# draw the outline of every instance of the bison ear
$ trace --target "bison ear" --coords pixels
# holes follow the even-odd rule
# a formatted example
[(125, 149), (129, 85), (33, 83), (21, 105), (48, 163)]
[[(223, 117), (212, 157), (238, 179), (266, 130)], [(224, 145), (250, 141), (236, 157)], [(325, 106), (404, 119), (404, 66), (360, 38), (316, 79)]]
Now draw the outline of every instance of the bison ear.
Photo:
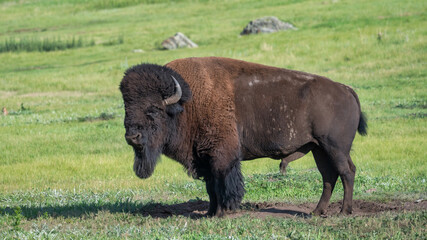
[(178, 104), (174, 104), (166, 106), (166, 113), (170, 116), (172, 117), (184, 111), (184, 109), (181, 105), (177, 103)]

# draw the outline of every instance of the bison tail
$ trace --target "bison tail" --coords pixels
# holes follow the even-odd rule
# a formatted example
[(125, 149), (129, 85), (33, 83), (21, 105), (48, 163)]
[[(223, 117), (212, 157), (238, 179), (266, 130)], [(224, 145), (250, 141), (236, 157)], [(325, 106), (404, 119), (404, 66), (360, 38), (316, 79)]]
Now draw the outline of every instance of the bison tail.
[(366, 115), (362, 112), (361, 111), (359, 122), (357, 131), (363, 136), (367, 135), (367, 128), (368, 128)]
[(366, 116), (361, 110), (360, 102), (358, 97), (354, 90), (352, 88), (348, 88), (354, 97), (359, 107), (360, 115), (359, 122), (357, 130), (359, 133), (360, 134), (363, 136), (367, 135), (367, 128), (368, 130), (367, 120)]

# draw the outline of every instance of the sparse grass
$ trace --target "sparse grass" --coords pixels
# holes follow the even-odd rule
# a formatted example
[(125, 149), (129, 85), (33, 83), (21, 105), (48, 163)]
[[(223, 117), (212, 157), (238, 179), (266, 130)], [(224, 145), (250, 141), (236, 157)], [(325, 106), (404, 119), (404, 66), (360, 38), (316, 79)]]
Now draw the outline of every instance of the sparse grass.
[[(305, 219), (301, 218), (289, 219), (274, 218), (258, 219), (246, 215), (233, 219), (210, 219), (204, 218), (196, 219), (180, 216), (175, 216), (167, 218), (159, 218), (143, 217), (140, 210), (151, 205), (154, 200), (145, 198), (148, 194), (142, 190), (106, 191), (99, 193), (77, 190), (73, 191), (47, 190), (43, 192), (34, 191), (18, 192), (0, 198), (8, 205), (0, 209), (1, 213), (0, 221), (1, 237), (60, 238), (88, 238), (92, 239), (101, 238), (163, 238), (196, 239), (203, 238), (214, 239), (237, 238), (242, 239), (289, 238), (293, 239), (308, 238), (322, 239), (327, 238), (335, 238), (356, 239), (360, 238), (403, 239), (416, 239), (423, 238), (426, 233), (424, 223), (427, 217), (427, 211), (403, 213), (388, 213), (371, 218), (361, 217), (342, 217), (322, 218), (316, 217)], [(170, 200), (165, 203), (175, 203)]]
[(45, 52), (54, 51), (84, 47), (96, 45), (94, 41), (84, 41), (81, 37), (77, 39), (73, 37), (72, 39), (68, 40), (63, 40), (59, 37), (50, 39), (48, 38), (42, 39), (30, 38), (22, 38), (18, 40), (14, 38), (7, 39), (2, 43), (0, 43), (0, 52), (16, 52), (25, 51), (29, 52), (36, 51)]
[[(189, 178), (179, 164), (163, 157), (152, 177), (146, 180), (137, 179), (132, 170), (133, 152), (123, 139), (123, 106), (118, 85), (125, 69), (141, 62), (163, 64), (178, 58), (197, 56), (223, 56), (315, 73), (352, 86), (359, 95), (363, 109), (369, 117), (369, 134), (365, 137), (357, 136), (353, 148), (352, 157), (357, 167), (355, 199), (372, 199), (383, 201), (393, 198), (413, 200), (427, 198), (426, 172), (427, 126), (426, 122), (427, 74), (425, 67), (427, 47), (426, 3), (422, 1), (377, 0), (373, 1), (316, 1), (306, 0), (284, 1), (247, 1), (237, 0), (218, 2), (200, 0), (160, 1), (143, 0), (93, 1), (74, 0), (12, 1), (0, 0), (0, 45), (14, 38), (16, 43), (22, 41), (56, 39), (60, 36), (72, 36), (76, 39), (93, 39), (94, 43), (82, 48), (69, 48), (64, 51), (12, 51), (0, 53), (0, 107), (7, 107), (9, 115), (0, 117), (0, 238), (100, 238), (257, 239), (261, 238), (320, 239), (420, 239), (425, 238), (426, 211), (407, 213), (389, 213), (374, 217), (341, 217), (302, 219), (255, 219), (245, 216), (234, 219), (192, 219), (180, 216), (165, 219), (145, 217), (137, 213), (142, 207), (154, 203), (172, 204), (207, 198), (203, 183)], [(279, 162), (267, 159), (244, 162), (242, 167), (246, 183), (245, 201), (317, 202), (321, 191), (321, 177), (310, 154), (291, 165), (286, 178), (278, 174)], [(250, 20), (270, 14), (295, 25), (299, 30), (265, 35), (239, 36), (240, 32)], [(179, 31), (183, 32), (199, 45), (198, 49), (158, 50), (161, 41)], [(333, 200), (342, 199), (342, 186), (338, 182)], [(132, 49), (143, 49), (143, 53), (133, 53)], [(61, 38), (63, 43), (73, 38)]]
[[(5, 52), (22, 52), (20, 51), (32, 52), (36, 51), (43, 52), (58, 51), (63, 50), (94, 46), (96, 41), (92, 40), (83, 40), (82, 36), (77, 39), (74, 37), (68, 40), (64, 40), (59, 37), (47, 38), (42, 39), (32, 38), (24, 38), (18, 39), (12, 38), (7, 39), (2, 43), (0, 43), (0, 53)], [(107, 41), (103, 42), (102, 45), (107, 46), (118, 45), (124, 43), (124, 38), (121, 34), (120, 36), (111, 38)]]

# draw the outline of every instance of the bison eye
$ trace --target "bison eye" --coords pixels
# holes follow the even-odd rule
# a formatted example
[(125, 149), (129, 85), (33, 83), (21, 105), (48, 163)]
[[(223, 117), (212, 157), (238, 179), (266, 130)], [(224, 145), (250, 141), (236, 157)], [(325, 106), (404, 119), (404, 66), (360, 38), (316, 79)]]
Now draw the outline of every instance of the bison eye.
[(157, 117), (158, 113), (154, 112), (147, 112), (146, 115), (149, 120), (154, 121), (155, 118)]
[(153, 106), (153, 107), (148, 108), (145, 112), (145, 114), (149, 119), (153, 121), (153, 120), (157, 118), (160, 113), (160, 109), (156, 107)]

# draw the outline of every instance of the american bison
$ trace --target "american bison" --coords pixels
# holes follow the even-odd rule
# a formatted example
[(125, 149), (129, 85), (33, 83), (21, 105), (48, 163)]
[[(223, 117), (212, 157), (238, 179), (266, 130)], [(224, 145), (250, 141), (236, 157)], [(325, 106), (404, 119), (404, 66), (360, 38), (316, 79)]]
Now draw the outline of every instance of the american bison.
[(319, 215), (324, 214), (339, 175), (344, 187), (344, 197), (341, 213), (348, 214), (352, 213), (353, 188), (356, 168), (350, 157), (350, 150), (357, 130), (362, 135), (366, 134), (367, 125), (356, 93), (349, 87), (321, 76), (220, 57), (178, 59), (163, 66), (152, 64), (140, 64), (127, 70), (120, 84), (120, 89), (124, 100), (125, 114), (124, 125), (126, 130), (125, 137), (127, 143), (133, 147), (135, 157), (133, 169), (138, 177), (143, 178), (151, 177), (160, 154), (164, 154), (182, 164), (190, 175), (205, 182), (210, 201), (208, 212), (208, 216), (222, 216), (226, 211), (238, 208), (245, 193), (243, 177), (240, 168), (240, 161), (266, 157), (288, 161), (297, 159), (312, 151), (315, 161), (323, 179), (323, 192), (319, 202), (313, 213)]

